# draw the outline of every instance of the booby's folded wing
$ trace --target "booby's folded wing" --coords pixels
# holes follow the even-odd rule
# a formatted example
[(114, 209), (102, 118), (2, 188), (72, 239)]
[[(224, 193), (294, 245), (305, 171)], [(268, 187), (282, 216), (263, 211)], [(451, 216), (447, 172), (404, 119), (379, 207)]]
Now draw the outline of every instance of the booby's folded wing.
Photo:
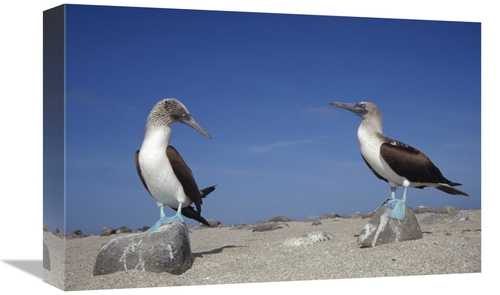
[(380, 148), (380, 154), (383, 159), (395, 173), (407, 179), (411, 182), (428, 183), (443, 183), (450, 184), (451, 182), (443, 176), (439, 169), (435, 166), (427, 156), (418, 150), (404, 143), (393, 140), (390, 140), (382, 144)]
[(184, 190), (185, 196), (189, 197), (196, 207), (196, 211), (201, 214), (201, 209), (202, 199), (201, 194), (196, 183), (192, 172), (180, 155), (174, 147), (169, 145), (166, 150), (166, 155), (177, 178), (181, 184)]

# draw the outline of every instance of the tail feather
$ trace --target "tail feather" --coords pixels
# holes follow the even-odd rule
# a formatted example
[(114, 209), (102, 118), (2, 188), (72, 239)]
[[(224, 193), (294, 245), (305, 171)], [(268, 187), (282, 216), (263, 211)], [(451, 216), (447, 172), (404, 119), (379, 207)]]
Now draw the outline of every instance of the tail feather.
[(193, 207), (190, 206), (182, 208), (182, 215), (183, 215), (189, 218), (197, 221), (206, 225), (210, 227), (210, 225), (207, 220), (200, 215), (197, 211), (195, 211)]
[(214, 188), (218, 185), (215, 185), (208, 187), (200, 190), (201, 196), (203, 198), (204, 198), (213, 191), (216, 189)]
[(466, 193), (457, 189), (452, 186), (453, 185), (457, 186), (462, 184), (456, 183), (452, 183), (448, 184), (439, 184), (436, 188), (440, 190), (449, 194), (456, 195), (461, 195), (469, 197), (469, 194)]

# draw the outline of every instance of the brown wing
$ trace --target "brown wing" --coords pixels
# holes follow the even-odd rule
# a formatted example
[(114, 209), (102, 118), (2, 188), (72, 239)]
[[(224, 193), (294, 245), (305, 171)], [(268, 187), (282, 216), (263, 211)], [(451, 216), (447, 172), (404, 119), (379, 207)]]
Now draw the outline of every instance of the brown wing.
[(179, 154), (174, 147), (168, 145), (166, 152), (168, 158), (175, 174), (178, 179), (183, 187), (185, 194), (189, 197), (196, 207), (197, 212), (201, 214), (201, 209), (202, 199), (201, 194), (196, 183), (193, 175), (191, 169), (187, 165)]
[(150, 193), (148, 188), (142, 175), (141, 170), (139, 163), (139, 154), (140, 150), (137, 150), (135, 153), (135, 161), (137, 172), (144, 186), (148, 192), (149, 193)]
[(389, 140), (389, 142), (383, 143), (380, 148), (381, 155), (386, 162), (394, 172), (407, 178), (411, 182), (438, 183), (452, 183), (444, 177), (440, 171), (430, 160), (427, 156), (418, 150), (406, 144), (393, 140)]

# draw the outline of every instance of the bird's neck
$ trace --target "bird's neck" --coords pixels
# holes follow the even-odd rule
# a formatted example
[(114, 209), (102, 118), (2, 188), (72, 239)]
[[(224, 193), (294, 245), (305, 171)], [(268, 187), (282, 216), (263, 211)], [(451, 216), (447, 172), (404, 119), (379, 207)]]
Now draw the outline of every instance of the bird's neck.
[(373, 138), (379, 138), (383, 137), (382, 128), (382, 121), (376, 118), (369, 118), (367, 119), (363, 119), (363, 120), (358, 129), (358, 138), (360, 142), (360, 143)]
[(168, 126), (151, 126), (146, 129), (145, 135), (141, 149), (144, 148), (159, 148), (164, 150), (169, 144), (170, 139), (171, 135), (171, 128)]

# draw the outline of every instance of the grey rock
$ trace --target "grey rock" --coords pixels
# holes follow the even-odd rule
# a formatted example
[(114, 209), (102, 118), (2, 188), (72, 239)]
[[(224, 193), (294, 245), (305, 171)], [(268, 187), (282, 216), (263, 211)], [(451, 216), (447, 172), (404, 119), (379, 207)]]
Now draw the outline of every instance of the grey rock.
[(104, 227), (101, 231), (100, 236), (108, 236), (112, 234), (115, 234), (116, 232), (117, 231), (109, 227)]
[(437, 212), (441, 214), (446, 214), (452, 216), (454, 216), (458, 214), (460, 210), (460, 209), (455, 207), (449, 206), (444, 206)]
[(430, 206), (417, 206), (414, 212), (416, 214), (431, 213), (435, 213), (437, 212), (436, 209)]
[(319, 218), (322, 219), (331, 219), (341, 217), (339, 214), (335, 213), (326, 213), (328, 214), (324, 214)]
[(473, 221), (473, 218), (472, 218), (468, 216), (460, 218), (459, 222), (460, 220), (460, 222)]
[(134, 231), (136, 233), (145, 232), (151, 227), (149, 226), (143, 226), (143, 227), (138, 229)]
[(319, 220), (315, 220), (314, 222), (313, 220), (312, 226), (317, 226), (322, 224)]
[(44, 232), (48, 232), (47, 226), (46, 223), (43, 223), (43, 230)]
[(81, 231), (79, 232), (74, 232), (67, 235), (66, 238), (67, 239), (83, 238), (84, 236), (81, 232)]
[(324, 232), (313, 232), (308, 234), (307, 234), (300, 237), (294, 237), (286, 239), (283, 243), (283, 246), (305, 246), (310, 245), (314, 243), (325, 241), (332, 239), (334, 237), (333, 234)]
[(286, 216), (275, 216), (268, 220), (268, 222), (289, 222), (293, 220)]
[(124, 233), (131, 233), (132, 231), (132, 230), (124, 226), (122, 226), (117, 230), (116, 231), (117, 234)]
[(46, 240), (44, 238), (43, 241), (43, 267), (48, 270), (50, 271), (51, 269), (50, 259), (50, 255)]
[(372, 247), (384, 244), (404, 241), (418, 239), (422, 238), (422, 233), (418, 222), (413, 212), (410, 207), (406, 206), (405, 215), (404, 220), (398, 220), (388, 217), (387, 204), (384, 204), (376, 211), (370, 221), (366, 224), (358, 237), (358, 244), (363, 247)]
[(191, 251), (188, 231), (184, 223), (178, 222), (165, 225), (153, 232), (149, 233), (137, 233), (115, 238), (102, 247), (96, 258), (93, 272), (94, 276), (108, 274), (120, 271), (125, 271), (133, 269), (158, 273), (166, 272), (177, 275), (183, 273), (191, 267), (194, 261), (194, 256)]
[(259, 232), (270, 231), (283, 228), (281, 225), (276, 222), (260, 222), (256, 224), (255, 224), (252, 229), (252, 232)]
[(54, 234), (54, 235), (58, 237), (62, 237), (63, 236), (59, 229), (57, 228), (56, 227)]

